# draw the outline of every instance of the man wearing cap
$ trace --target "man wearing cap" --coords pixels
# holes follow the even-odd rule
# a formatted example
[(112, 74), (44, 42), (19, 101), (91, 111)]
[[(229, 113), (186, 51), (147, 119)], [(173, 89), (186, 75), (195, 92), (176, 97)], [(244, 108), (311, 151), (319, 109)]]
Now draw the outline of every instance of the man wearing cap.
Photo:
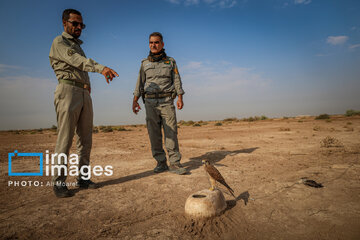
[[(75, 131), (77, 136), (77, 147), (79, 159), (79, 169), (84, 166), (88, 166), (90, 162), (90, 155), (92, 143), (93, 113), (92, 102), (90, 94), (91, 88), (88, 72), (98, 72), (105, 76), (107, 83), (118, 75), (115, 71), (96, 62), (90, 58), (86, 58), (85, 54), (80, 46), (82, 42), (79, 38), (85, 26), (80, 12), (73, 9), (67, 9), (63, 11), (62, 20), (64, 31), (61, 35), (56, 37), (53, 42), (51, 47), (49, 56), (51, 66), (54, 71), (59, 83), (56, 88), (54, 96), (54, 102), (57, 119), (58, 132), (55, 153), (69, 156), (69, 152)], [(54, 186), (53, 188), (54, 192), (57, 197), (68, 197), (72, 196), (65, 183), (66, 177), (65, 170), (67, 167), (63, 157), (59, 157), (55, 161), (63, 169), (54, 172), (53, 181)], [(78, 186), (84, 188), (96, 188), (96, 184), (86, 177), (82, 177), (90, 173), (85, 173), (78, 175)]]
[(176, 63), (174, 59), (166, 55), (164, 47), (163, 37), (160, 32), (155, 32), (149, 35), (149, 42), (150, 52), (148, 57), (142, 60), (137, 82), (134, 93), (132, 109), (136, 115), (141, 110), (138, 100), (142, 95), (146, 111), (146, 122), (151, 145), (152, 154), (157, 162), (157, 166), (153, 169), (155, 173), (160, 173), (168, 170), (169, 168), (166, 162), (167, 161), (165, 152), (162, 146), (162, 130), (163, 128), (165, 145), (169, 156), (170, 168), (170, 172), (182, 175), (188, 172), (180, 163), (181, 156), (179, 149), (177, 134), (177, 125), (175, 108), (173, 102), (177, 95), (178, 98), (176, 106), (180, 111), (183, 107), (183, 96), (184, 92), (182, 88), (182, 84)]

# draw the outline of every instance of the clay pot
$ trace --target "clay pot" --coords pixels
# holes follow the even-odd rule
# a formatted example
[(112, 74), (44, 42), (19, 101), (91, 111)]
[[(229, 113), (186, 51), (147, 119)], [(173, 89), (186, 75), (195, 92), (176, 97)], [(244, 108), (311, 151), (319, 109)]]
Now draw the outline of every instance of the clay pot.
[(227, 205), (224, 197), (221, 191), (217, 189), (213, 191), (205, 189), (207, 190), (202, 190), (195, 193), (189, 196), (186, 201), (185, 206), (185, 213), (192, 217), (205, 218), (214, 216), (219, 215), (226, 209)]

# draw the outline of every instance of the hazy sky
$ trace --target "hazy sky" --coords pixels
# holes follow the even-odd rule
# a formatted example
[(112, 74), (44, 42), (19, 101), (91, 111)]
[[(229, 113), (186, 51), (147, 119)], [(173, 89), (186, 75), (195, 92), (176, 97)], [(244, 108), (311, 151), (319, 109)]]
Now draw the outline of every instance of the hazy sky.
[(82, 12), (84, 22), (87, 26), (80, 38), (85, 42), (82, 46), (88, 57), (117, 71), (120, 75), (109, 86), (100, 74), (90, 73), (94, 111), (94, 125), (136, 124), (145, 122), (144, 108), (138, 116), (131, 112), (132, 96), (141, 60), (148, 55), (148, 35), (154, 31), (163, 32), (166, 52), (176, 59), (185, 90), (184, 109), (177, 112), (178, 120), (212, 120), (233, 117), (243, 118), (258, 115), (273, 117), (345, 113), (348, 109), (360, 110), (360, 0), (176, 0), (66, 1), (0, 0), (0, 108), (1, 112), (0, 129), (46, 128), (56, 124), (53, 96), (57, 81), (49, 63), (48, 53), (53, 39), (63, 31), (61, 20), (62, 11), (66, 8), (74, 8)]

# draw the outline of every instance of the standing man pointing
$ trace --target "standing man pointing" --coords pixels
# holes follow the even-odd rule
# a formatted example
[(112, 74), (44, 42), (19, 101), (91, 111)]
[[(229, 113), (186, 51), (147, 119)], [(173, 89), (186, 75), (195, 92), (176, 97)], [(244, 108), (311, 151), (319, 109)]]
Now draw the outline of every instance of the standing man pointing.
[(149, 44), (150, 52), (148, 57), (142, 60), (139, 74), (134, 94), (132, 109), (136, 115), (141, 108), (137, 101), (142, 94), (146, 110), (146, 122), (151, 145), (152, 155), (158, 163), (153, 172), (158, 173), (167, 171), (169, 168), (166, 162), (166, 155), (162, 145), (162, 127), (164, 131), (165, 146), (169, 155), (170, 168), (170, 172), (182, 175), (188, 172), (180, 163), (181, 156), (179, 149), (177, 134), (177, 125), (175, 108), (173, 102), (178, 95), (177, 107), (180, 111), (183, 107), (183, 96), (184, 92), (182, 88), (182, 83), (175, 60), (167, 56), (165, 52), (162, 33), (156, 32), (149, 35)]
[[(79, 158), (79, 168), (89, 165), (90, 161), (90, 155), (92, 144), (93, 113), (92, 102), (90, 94), (91, 88), (88, 72), (98, 72), (105, 76), (107, 83), (112, 80), (115, 76), (119, 76), (115, 71), (96, 62), (90, 58), (86, 58), (85, 54), (80, 46), (82, 42), (79, 38), (85, 26), (80, 12), (73, 9), (67, 9), (63, 11), (62, 20), (64, 31), (61, 35), (56, 37), (53, 42), (51, 47), (49, 56), (51, 65), (59, 82), (56, 88), (54, 98), (54, 102), (57, 118), (58, 133), (56, 145), (55, 153), (68, 155), (75, 131), (77, 136), (77, 147)], [(72, 196), (65, 183), (67, 170), (55, 171), (53, 178), (54, 187), (53, 188), (54, 192), (57, 197), (68, 197)], [(96, 188), (96, 184), (89, 179), (85, 181), (80, 174), (78, 177), (78, 186), (85, 188)], [(59, 156), (58, 164), (67, 168), (67, 166)]]

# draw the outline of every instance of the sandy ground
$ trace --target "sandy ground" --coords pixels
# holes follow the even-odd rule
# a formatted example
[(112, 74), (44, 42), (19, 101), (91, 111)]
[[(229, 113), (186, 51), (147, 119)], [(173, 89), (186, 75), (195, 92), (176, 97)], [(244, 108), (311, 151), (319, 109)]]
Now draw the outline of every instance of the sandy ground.
[[(47, 149), (53, 151), (57, 135), (50, 131), (35, 134), (0, 132), (1, 181), (0, 220), (0, 239), (360, 239), (360, 117), (331, 116), (331, 121), (316, 120), (312, 117), (267, 120), (252, 122), (223, 122), (223, 126), (215, 126), (213, 121), (201, 126), (180, 126), (179, 131), (180, 150), (183, 156), (182, 162), (190, 171), (190, 175), (180, 176), (167, 172), (155, 175), (152, 170), (156, 163), (152, 158), (146, 128), (142, 126), (128, 126), (129, 131), (119, 131), (94, 134), (92, 157), (92, 165), (111, 165), (115, 168), (113, 176), (103, 176), (91, 178), (102, 186), (94, 190), (80, 190), (75, 187), (70, 187), (75, 194), (73, 198), (59, 199), (55, 197), (50, 186), (8, 186), (9, 181), (37, 181), (47, 183), (51, 177), (23, 177), (8, 176), (8, 154), (16, 149), (20, 152), (43, 152)], [(209, 188), (209, 184), (201, 165), (201, 160), (206, 158), (213, 162), (229, 184), (235, 190), (236, 200), (224, 188), (219, 187), (224, 193), (228, 206), (221, 216), (204, 220), (192, 219), (184, 215), (184, 205), (188, 196), (199, 190)], [(311, 188), (299, 182), (303, 176), (323, 184), (324, 188)], [(25, 161), (20, 170), (34, 170), (33, 161)], [(321, 143), (327, 136), (338, 141)], [(75, 177), (69, 177), (67, 182), (75, 182)]]

